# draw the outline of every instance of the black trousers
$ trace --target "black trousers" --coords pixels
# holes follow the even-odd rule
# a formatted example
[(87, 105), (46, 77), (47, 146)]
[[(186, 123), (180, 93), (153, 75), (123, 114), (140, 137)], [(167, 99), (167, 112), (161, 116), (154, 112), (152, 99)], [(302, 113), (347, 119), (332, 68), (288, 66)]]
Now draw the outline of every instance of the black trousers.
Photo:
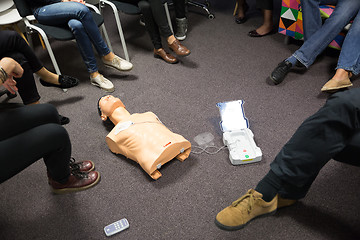
[(284, 146), (271, 164), (271, 170), (284, 182), (283, 187), (279, 192), (281, 196), (292, 199), (299, 199), (304, 197), (321, 169), (326, 163), (332, 159), (353, 165), (360, 166), (360, 88), (349, 90), (337, 93), (332, 95), (321, 109), (303, 122), (288, 142)]
[(186, 17), (185, 8), (185, 0), (173, 0), (174, 8), (176, 18), (184, 18)]
[(163, 5), (162, 0), (125, 0), (121, 2), (126, 2), (132, 4), (137, 5), (140, 9), (144, 17), (145, 25), (146, 29), (149, 34), (154, 47), (156, 49), (162, 48), (161, 36), (166, 38), (173, 35), (168, 23), (165, 10)]
[(14, 31), (8, 31), (4, 30), (0, 32), (0, 59), (4, 57), (8, 57), (12, 58), (20, 64), (24, 70), (24, 75), (20, 78), (15, 78), (20, 96), (24, 104), (28, 104), (33, 103), (39, 100), (40, 98), (35, 82), (33, 75), (33, 73), (39, 71), (43, 66), (32, 50), (25, 41), (19, 34)]
[(49, 174), (54, 180), (62, 183), (66, 182), (70, 174), (69, 162), (71, 153), (71, 143), (67, 131), (59, 123), (58, 111), (50, 104), (38, 104), (12, 109), (0, 109), (0, 151), (1, 155), (0, 162), (1, 166), (0, 171), (0, 183), (1, 183), (12, 177), (41, 158), (43, 158)]

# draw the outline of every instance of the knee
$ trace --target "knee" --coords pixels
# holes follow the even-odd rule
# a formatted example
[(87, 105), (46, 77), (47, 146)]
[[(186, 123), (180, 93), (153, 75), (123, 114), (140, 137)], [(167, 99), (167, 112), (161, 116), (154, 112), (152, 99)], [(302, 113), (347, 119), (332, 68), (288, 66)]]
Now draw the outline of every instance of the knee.
[(138, 6), (141, 10), (143, 12), (149, 11), (150, 9), (150, 3), (147, 1), (140, 1), (138, 4)]
[[(352, 91), (350, 90), (336, 93), (331, 96), (326, 103), (326, 107), (330, 108), (334, 111), (336, 111), (336, 109), (342, 110), (349, 109), (353, 109), (354, 105), (356, 105), (360, 100), (360, 92), (358, 88), (357, 91)], [(357, 89), (352, 89), (352, 90), (356, 90)]]
[(44, 117), (45, 122), (50, 123), (54, 123), (58, 125), (59, 123), (59, 115), (57, 110), (53, 105), (46, 103), (44, 104), (40, 104), (33, 106), (36, 107), (37, 107), (42, 114), (43, 119)]
[(68, 24), (68, 25), (73, 33), (76, 34), (77, 32), (84, 31), (84, 27), (82, 23), (81, 22), (81, 21), (74, 19), (73, 19), (69, 21)]
[(7, 41), (14, 40), (12, 39), (17, 40), (21, 38), (21, 37), (17, 32), (9, 30), (4, 30), (2, 31), (2, 35), (3, 35), (6, 37), (4, 38), (9, 40)]
[(8, 53), (8, 56), (12, 58), (17, 62), (23, 67), (24, 67), (24, 64), (29, 62), (27, 60), (26, 58), (22, 53), (15, 51)]
[(61, 143), (65, 143), (70, 142), (68, 133), (67, 132), (65, 128), (58, 124), (50, 123), (43, 126), (48, 129), (46, 131), (51, 135), (50, 138), (54, 141)]

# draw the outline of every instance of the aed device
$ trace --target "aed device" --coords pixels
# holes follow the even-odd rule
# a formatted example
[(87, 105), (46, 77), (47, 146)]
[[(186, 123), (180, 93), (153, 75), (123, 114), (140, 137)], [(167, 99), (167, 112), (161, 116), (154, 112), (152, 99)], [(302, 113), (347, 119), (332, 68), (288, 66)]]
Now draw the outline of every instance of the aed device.
[(249, 128), (249, 124), (248, 120), (245, 116), (244, 107), (243, 109), (244, 100), (237, 100), (233, 101), (218, 103), (216, 104), (219, 109), (221, 117), (220, 126), (223, 133), (223, 140), (224, 144), (228, 147), (229, 151), (229, 156), (230, 160), (233, 165), (237, 165), (257, 162), (261, 161), (262, 155), (262, 151), (256, 144), (254, 140), (254, 135)]

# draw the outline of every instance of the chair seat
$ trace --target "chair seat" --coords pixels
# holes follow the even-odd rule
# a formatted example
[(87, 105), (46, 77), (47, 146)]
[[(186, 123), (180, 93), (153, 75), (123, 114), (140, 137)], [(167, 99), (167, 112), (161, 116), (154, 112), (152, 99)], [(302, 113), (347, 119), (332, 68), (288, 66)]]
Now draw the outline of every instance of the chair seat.
[(140, 8), (136, 5), (128, 3), (118, 1), (114, 0), (110, 0), (110, 2), (111, 2), (115, 5), (118, 10), (126, 14), (133, 15), (139, 15), (141, 13)]
[(18, 9), (9, 9), (2, 12), (0, 14), (0, 25), (4, 25), (16, 23), (18, 22), (22, 19), (17, 10)]
[[(59, 27), (55, 26), (46, 25), (38, 23), (34, 23), (35, 26), (39, 27), (44, 30), (47, 35), (58, 40), (64, 41), (71, 40), (75, 38), (73, 34), (69, 28), (65, 28), (60, 26)], [(93, 18), (97, 26), (101, 26), (103, 24), (104, 20), (102, 16), (94, 12), (92, 12)]]

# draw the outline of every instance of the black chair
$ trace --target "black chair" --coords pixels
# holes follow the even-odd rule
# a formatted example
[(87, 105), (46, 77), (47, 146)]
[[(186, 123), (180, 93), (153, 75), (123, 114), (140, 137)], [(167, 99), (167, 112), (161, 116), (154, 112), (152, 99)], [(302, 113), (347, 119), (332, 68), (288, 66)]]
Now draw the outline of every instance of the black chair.
[(187, 6), (188, 5), (197, 7), (201, 8), (208, 14), (208, 18), (210, 19), (214, 19), (215, 17), (215, 15), (209, 11), (208, 6), (209, 8), (210, 4), (208, 0), (204, 0), (206, 1), (203, 3), (198, 2), (190, 0), (186, 1)]
[[(202, 3), (195, 1), (189, 0), (185, 0), (185, 4), (191, 6), (193, 6), (201, 8), (207, 13), (209, 19), (214, 19), (215, 17), (215, 15), (209, 11), (210, 2), (207, 0), (204, 1), (204, 3)], [(170, 1), (169, 5), (173, 5), (172, 1), (171, 3)]]
[[(121, 12), (125, 14), (134, 15), (140, 15), (141, 11), (139, 7), (135, 5), (124, 2), (122, 2), (119, 0), (100, 0), (100, 9), (104, 8), (107, 5), (111, 7), (114, 14), (120, 37), (123, 44), (123, 48), (126, 49), (126, 47), (124, 36), (120, 19), (118, 11), (119, 12)], [(173, 33), (173, 29), (171, 21), (170, 14), (168, 9), (168, 5), (166, 0), (162, 0), (165, 10), (167, 17), (168, 23), (171, 30)], [(125, 56), (127, 60), (129, 59), (128, 55), (127, 50), (126, 51)]]
[[(58, 75), (61, 75), (61, 73), (49, 42), (48, 36), (54, 39), (62, 41), (74, 40), (75, 38), (73, 34), (70, 29), (66, 27), (62, 27), (52, 26), (41, 24), (36, 22), (31, 10), (31, 9), (25, 0), (13, 0), (19, 13), (22, 18), (25, 25), (27, 37), (31, 46), (31, 40), (30, 33), (37, 32), (41, 37), (45, 45), (50, 57), (55, 70)], [(103, 17), (100, 13), (99, 9), (93, 5), (89, 4), (85, 5), (92, 10), (93, 17), (95, 22), (101, 29), (104, 35), (106, 41), (110, 50), (112, 51), (112, 47), (104, 25), (104, 21)]]

